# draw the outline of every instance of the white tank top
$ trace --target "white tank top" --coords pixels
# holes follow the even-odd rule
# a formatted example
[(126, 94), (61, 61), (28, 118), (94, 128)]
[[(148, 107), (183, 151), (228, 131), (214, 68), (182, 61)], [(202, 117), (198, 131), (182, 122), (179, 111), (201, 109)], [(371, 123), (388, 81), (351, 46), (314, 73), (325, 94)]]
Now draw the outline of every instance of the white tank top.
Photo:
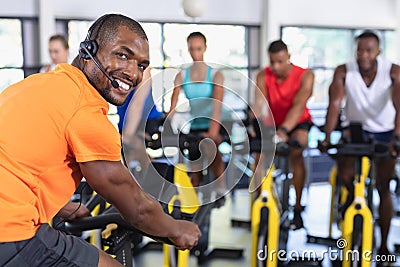
[(377, 74), (369, 88), (367, 87), (359, 71), (357, 62), (351, 62), (346, 65), (345, 92), (346, 97), (344, 111), (345, 119), (342, 126), (348, 126), (350, 121), (361, 122), (364, 130), (375, 133), (390, 131), (394, 129), (395, 111), (392, 100), (392, 82), (390, 74), (392, 63), (378, 56), (377, 61)]

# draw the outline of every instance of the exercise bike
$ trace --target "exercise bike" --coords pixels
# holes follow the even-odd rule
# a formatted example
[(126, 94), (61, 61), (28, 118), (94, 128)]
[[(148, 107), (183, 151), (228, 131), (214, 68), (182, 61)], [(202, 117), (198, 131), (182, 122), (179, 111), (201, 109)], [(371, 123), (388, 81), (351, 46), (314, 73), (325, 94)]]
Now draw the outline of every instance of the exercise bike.
[[(302, 147), (297, 140), (292, 140), (286, 143), (280, 140), (276, 140), (275, 160), (273, 165), (268, 171), (261, 185), (261, 192), (257, 199), (253, 202), (251, 221), (252, 242), (251, 267), (274, 267), (286, 264), (286, 262), (280, 261), (278, 255), (278, 251), (286, 251), (289, 231), (289, 191), (291, 182), (288, 175), (289, 171), (288, 156), (290, 151), (290, 147)], [(253, 144), (253, 148), (258, 149)]]
[[(101, 248), (108, 253), (115, 257), (115, 259), (125, 266), (129, 267), (133, 267), (133, 257), (132, 250), (135, 244), (135, 238), (138, 234), (150, 237), (158, 242), (168, 243), (172, 245), (172, 242), (167, 238), (152, 236), (142, 232), (133, 227), (124, 220), (116, 209), (109, 204), (108, 207), (101, 213), (95, 216), (76, 219), (72, 221), (65, 222), (65, 228), (68, 233), (76, 235), (81, 235), (83, 231), (86, 231), (98, 229), (102, 230), (101, 239)], [(85, 205), (91, 211), (106, 204), (106, 202), (99, 194), (94, 194)]]
[[(165, 130), (152, 135), (151, 139), (146, 140), (148, 148), (155, 149), (170, 147), (177, 147), (181, 152), (179, 155), (178, 163), (171, 167), (171, 164), (159, 163), (158, 172), (162, 173), (163, 168), (171, 169), (162, 175), (162, 177), (168, 177), (169, 182), (177, 186), (177, 190), (174, 190), (172, 195), (168, 195), (168, 201), (165, 201), (165, 210), (177, 219), (184, 219), (190, 216), (191, 213), (200, 206), (197, 193), (192, 186), (185, 164), (181, 163), (185, 161), (184, 154), (188, 154), (190, 150), (199, 153), (199, 145), (203, 137), (193, 134), (182, 134), (184, 133), (175, 134), (167, 124), (160, 128)], [(212, 209), (218, 207), (219, 203), (211, 200), (212, 189), (204, 189), (204, 186), (200, 186), (199, 191), (202, 195), (202, 205), (208, 212), (204, 213), (202, 221), (199, 225), (202, 235), (197, 246), (190, 251), (179, 251), (173, 246), (163, 245), (163, 249), (164, 267), (187, 267), (190, 254), (195, 255), (200, 265), (212, 258), (217, 257), (239, 258), (243, 256), (243, 249), (229, 248), (209, 248), (210, 213)], [(158, 187), (158, 189), (154, 189), (154, 184), (149, 186), (144, 180), (143, 185), (146, 191), (153, 191), (153, 195), (160, 196), (163, 198), (158, 191), (163, 188), (165, 191), (165, 186)]]
[[(156, 243), (163, 243), (164, 253), (168, 253), (174, 251), (176, 258), (169, 255), (168, 260), (164, 257), (165, 261), (163, 266), (187, 266), (188, 259), (190, 254), (190, 250), (177, 250), (173, 244), (166, 238), (161, 238), (149, 235), (138, 230), (124, 221), (116, 209), (109, 204), (97, 194), (94, 194), (92, 198), (86, 203), (86, 207), (92, 212), (94, 216), (80, 219), (65, 223), (65, 228), (68, 233), (76, 235), (81, 235), (83, 231), (101, 229), (100, 243), (99, 247), (116, 258), (119, 262), (125, 266), (132, 267), (133, 256), (137, 253), (138, 250), (143, 249), (142, 242), (142, 237), (145, 236), (152, 238)], [(210, 211), (211, 205), (206, 206), (192, 205), (197, 202), (197, 197), (193, 198), (194, 189), (186, 182), (190, 181), (185, 172), (178, 168), (175, 174), (176, 184), (181, 185), (178, 188), (179, 193), (173, 196), (167, 206), (164, 205), (165, 210), (173, 217), (177, 219), (183, 219), (192, 221), (201, 226), (205, 218)]]
[[(93, 217), (82, 218), (65, 223), (66, 232), (76, 235), (81, 235), (83, 231), (101, 229), (100, 244), (93, 241), (98, 236), (91, 234), (91, 243), (102, 249), (116, 258), (122, 264), (129, 267), (133, 265), (133, 256), (140, 250), (144, 249), (142, 242), (142, 237), (145, 236), (152, 238), (156, 243), (163, 243), (165, 247), (174, 247), (171, 241), (166, 238), (162, 238), (151, 236), (136, 229), (124, 221), (116, 209), (95, 193), (85, 205), (92, 213)], [(165, 164), (156, 162), (147, 169), (147, 176), (152, 177), (158, 177), (162, 179), (161, 187), (167, 190), (159, 192), (161, 199), (169, 199), (168, 204), (162, 202), (165, 211), (175, 218), (189, 220), (194, 222), (199, 225), (202, 225), (206, 215), (210, 212), (210, 205), (199, 207), (195, 192), (191, 184), (183, 165), (177, 165), (172, 168), (165, 168)], [(186, 250), (177, 252), (177, 254), (186, 256), (188, 258), (190, 251)], [(181, 212), (182, 216), (176, 216), (177, 209)], [(176, 266), (186, 266), (181, 264), (184, 260), (180, 257), (180, 264)], [(170, 176), (171, 170), (175, 171), (173, 177)], [(168, 185), (168, 181), (173, 183)]]
[[(371, 266), (373, 246), (374, 229), (374, 220), (372, 212), (372, 192), (373, 188), (372, 177), (374, 172), (371, 169), (370, 160), (381, 157), (389, 157), (388, 145), (375, 141), (362, 142), (360, 125), (356, 126), (351, 125), (352, 139), (357, 141), (328, 146), (328, 155), (335, 159), (339, 156), (347, 156), (356, 157), (354, 183), (355, 181), (354, 194), (354, 199), (350, 206), (345, 211), (343, 220), (339, 224), (342, 234), (340, 239), (338, 239), (336, 244), (338, 248), (343, 250), (343, 257), (341, 267), (347, 267), (357, 265), (362, 267)], [(334, 219), (333, 214), (334, 203), (341, 199), (342, 204), (345, 199), (335, 192), (345, 192), (344, 186), (340, 189), (336, 188), (337, 183), (332, 184), (331, 208), (330, 221), (330, 235)], [(331, 173), (333, 182), (336, 180), (336, 170)], [(358, 263), (354, 257), (355, 254), (358, 258)]]

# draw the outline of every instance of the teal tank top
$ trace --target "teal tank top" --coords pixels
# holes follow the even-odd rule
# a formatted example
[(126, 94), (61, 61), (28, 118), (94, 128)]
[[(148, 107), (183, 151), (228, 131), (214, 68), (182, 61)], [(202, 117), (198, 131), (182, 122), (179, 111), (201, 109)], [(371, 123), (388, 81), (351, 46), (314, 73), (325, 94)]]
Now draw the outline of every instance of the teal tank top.
[(208, 130), (210, 123), (210, 118), (212, 114), (213, 104), (212, 100), (213, 98), (213, 89), (212, 72), (212, 68), (208, 67), (206, 78), (203, 82), (195, 82), (191, 81), (190, 76), (190, 67), (184, 71), (183, 89), (186, 97), (189, 101), (190, 109), (190, 113), (192, 117), (190, 125), (190, 130)]

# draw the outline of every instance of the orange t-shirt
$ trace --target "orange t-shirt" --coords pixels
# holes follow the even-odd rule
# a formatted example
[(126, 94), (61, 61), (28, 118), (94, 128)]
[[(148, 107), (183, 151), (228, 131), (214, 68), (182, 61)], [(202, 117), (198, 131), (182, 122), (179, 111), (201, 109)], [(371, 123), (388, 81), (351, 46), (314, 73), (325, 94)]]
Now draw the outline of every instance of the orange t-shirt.
[[(282, 83), (278, 83), (276, 75), (271, 71), (270, 67), (265, 68), (265, 76), (264, 78), (267, 90), (267, 98), (270, 109), (276, 125), (277, 127), (281, 125), (284, 121), (288, 113), (292, 106), (295, 97), (301, 86), (301, 81), (304, 74), (309, 69), (304, 69), (299, 67), (295, 65), (292, 65), (292, 69), (289, 75)], [(306, 121), (311, 121), (311, 116), (307, 107), (305, 107), (298, 121), (299, 124)], [(264, 124), (268, 125), (268, 118), (266, 117), (264, 121)]]
[(0, 153), (0, 179), (2, 188), (0, 195), (0, 242), (18, 241), (28, 239), (34, 236), (40, 224), (48, 222), (70, 198), (82, 178), (78, 162), (85, 162), (99, 160), (119, 161), (121, 148), (119, 134), (107, 117), (109, 105), (89, 82), (80, 70), (68, 64), (61, 64), (53, 71), (46, 73), (33, 75), (9, 87), (0, 94)]

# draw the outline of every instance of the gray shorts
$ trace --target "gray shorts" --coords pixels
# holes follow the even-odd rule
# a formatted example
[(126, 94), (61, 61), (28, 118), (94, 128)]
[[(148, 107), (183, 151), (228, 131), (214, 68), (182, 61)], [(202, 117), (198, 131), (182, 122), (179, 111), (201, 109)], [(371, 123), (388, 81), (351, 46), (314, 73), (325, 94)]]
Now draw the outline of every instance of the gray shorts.
[(43, 267), (52, 266), (98, 267), (99, 256), (98, 249), (84, 240), (74, 236), (68, 235), (54, 229), (47, 224), (43, 224), (33, 238), (26, 240), (15, 242), (10, 242), (0, 243), (0, 266), (9, 267), (30, 267), (39, 266)]

